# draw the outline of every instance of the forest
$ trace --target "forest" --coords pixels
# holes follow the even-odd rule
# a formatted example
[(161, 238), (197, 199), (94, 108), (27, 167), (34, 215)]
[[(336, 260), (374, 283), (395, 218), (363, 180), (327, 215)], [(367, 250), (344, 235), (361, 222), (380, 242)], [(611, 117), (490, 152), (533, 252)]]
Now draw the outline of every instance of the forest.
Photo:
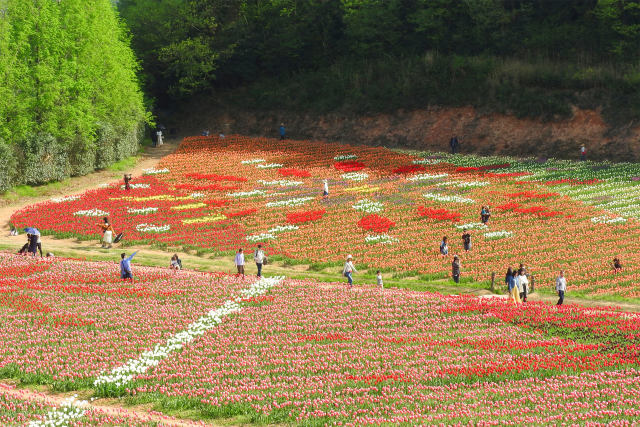
[(70, 176), (81, 175), (106, 166), (137, 152), (147, 115), (139, 79), (139, 63), (130, 46), (130, 34), (110, 0), (28, 0), (0, 0), (0, 175), (0, 192), (19, 184), (33, 185), (62, 180)]
[(88, 173), (136, 153), (145, 129), (159, 111), (196, 108), (204, 101), (215, 108), (270, 111), (281, 110), (361, 114), (440, 106), (473, 106), (480, 110), (553, 121), (571, 116), (573, 106), (599, 110), (611, 126), (626, 124), (640, 116), (640, 1), (624, 0), (97, 0), (0, 0), (0, 192), (16, 184), (39, 184)]
[(572, 106), (601, 109), (606, 119), (614, 124), (632, 120), (640, 114), (640, 2), (626, 0), (211, 0), (119, 0), (119, 10), (133, 33), (132, 45), (142, 63), (145, 89), (159, 106), (190, 102), (197, 95), (217, 102), (224, 108), (236, 106), (242, 109), (288, 109), (300, 111), (365, 113), (439, 105), (453, 106), (472, 105), (481, 109), (549, 120), (570, 116)]

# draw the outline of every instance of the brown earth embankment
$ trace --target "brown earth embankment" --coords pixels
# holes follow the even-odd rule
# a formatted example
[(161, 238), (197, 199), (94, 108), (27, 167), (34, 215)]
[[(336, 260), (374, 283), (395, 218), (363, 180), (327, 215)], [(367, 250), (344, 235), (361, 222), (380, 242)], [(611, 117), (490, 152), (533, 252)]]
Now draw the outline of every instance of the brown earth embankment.
[(579, 157), (579, 149), (584, 143), (589, 159), (607, 159), (617, 161), (640, 161), (640, 123), (630, 122), (625, 125), (613, 127), (606, 123), (598, 111), (574, 108), (572, 117), (566, 120), (544, 121), (516, 117), (511, 115), (479, 112), (472, 107), (448, 108), (436, 107), (420, 110), (371, 115), (315, 114), (300, 112), (280, 111), (264, 112), (225, 110), (217, 108), (200, 108), (195, 112), (173, 116), (174, 126), (184, 132), (200, 133), (204, 129), (208, 129), (213, 133), (234, 133), (258, 136), (277, 136), (279, 123), (284, 122), (287, 129), (287, 136), (293, 139), (309, 139), (416, 149), (443, 151), (449, 150), (448, 141), (454, 133), (460, 139), (462, 153), (497, 154), (520, 156), (540, 156), (575, 159)]

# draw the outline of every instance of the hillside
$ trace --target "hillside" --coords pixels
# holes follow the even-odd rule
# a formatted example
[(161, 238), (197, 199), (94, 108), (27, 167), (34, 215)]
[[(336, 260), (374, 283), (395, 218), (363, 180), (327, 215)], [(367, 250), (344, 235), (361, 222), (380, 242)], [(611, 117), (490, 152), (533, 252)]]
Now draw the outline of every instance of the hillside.
[(276, 137), (279, 123), (285, 122), (288, 136), (295, 139), (339, 141), (351, 144), (381, 146), (422, 150), (449, 151), (448, 141), (454, 133), (461, 141), (460, 152), (469, 154), (547, 157), (578, 159), (581, 145), (585, 145), (590, 159), (605, 159), (624, 162), (640, 160), (640, 122), (631, 121), (622, 126), (614, 126), (607, 123), (598, 111), (574, 108), (570, 118), (551, 121), (529, 118), (521, 118), (506, 114), (482, 112), (472, 107), (435, 107), (410, 111), (400, 110), (393, 113), (382, 113), (361, 115), (332, 113), (324, 114), (314, 112), (242, 110), (218, 106), (188, 108), (185, 112), (177, 113), (170, 122), (172, 126), (193, 134), (208, 128), (213, 134), (222, 133), (226, 134), (235, 133), (258, 136)]

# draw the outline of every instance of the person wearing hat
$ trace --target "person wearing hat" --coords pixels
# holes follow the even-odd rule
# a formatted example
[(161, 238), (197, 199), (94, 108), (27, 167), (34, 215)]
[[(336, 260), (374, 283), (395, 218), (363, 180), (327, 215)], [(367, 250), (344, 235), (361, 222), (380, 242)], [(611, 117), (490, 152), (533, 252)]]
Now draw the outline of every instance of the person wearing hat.
[(353, 282), (352, 273), (357, 271), (352, 261), (353, 259), (352, 255), (348, 254), (343, 270), (343, 275), (348, 279), (348, 283), (351, 288), (353, 286)]
[(460, 261), (458, 256), (456, 255), (455, 254), (452, 263), (452, 277), (455, 283), (459, 283), (461, 267)]

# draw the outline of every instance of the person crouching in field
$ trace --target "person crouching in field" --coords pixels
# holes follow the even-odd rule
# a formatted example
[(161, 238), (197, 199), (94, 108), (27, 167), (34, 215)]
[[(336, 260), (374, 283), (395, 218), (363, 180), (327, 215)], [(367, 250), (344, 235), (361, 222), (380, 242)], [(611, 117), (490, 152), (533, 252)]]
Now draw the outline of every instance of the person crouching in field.
[(613, 260), (613, 268), (615, 273), (621, 272), (623, 267), (622, 266), (620, 261), (618, 257), (615, 257)]
[(170, 264), (169, 268), (173, 270), (177, 271), (182, 269), (182, 264), (177, 254), (174, 254), (171, 258)]

